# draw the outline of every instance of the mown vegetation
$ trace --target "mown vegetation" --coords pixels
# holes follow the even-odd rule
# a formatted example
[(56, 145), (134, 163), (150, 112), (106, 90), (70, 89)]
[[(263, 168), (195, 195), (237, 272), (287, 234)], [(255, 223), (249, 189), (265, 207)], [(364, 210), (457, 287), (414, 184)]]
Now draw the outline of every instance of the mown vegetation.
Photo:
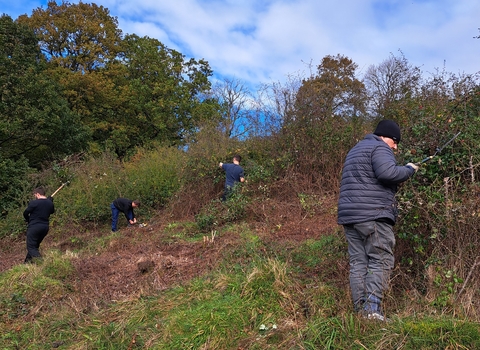
[[(454, 74), (441, 70), (427, 77), (400, 53), (371, 66), (361, 77), (353, 60), (341, 55), (324, 57), (309, 77), (291, 76), (286, 82), (265, 84), (252, 93), (239, 79), (212, 83), (212, 73), (206, 61), (187, 58), (155, 39), (124, 33), (105, 7), (84, 3), (74, 4), (49, 2), (48, 7), (14, 20), (5, 14), (0, 19), (0, 167), (2, 256), (7, 256), (23, 238), (25, 227), (21, 214), (35, 186), (44, 185), (50, 193), (63, 183), (68, 183), (55, 198), (56, 209), (48, 238), (41, 247), (45, 258), (33, 265), (16, 264), (0, 272), (0, 349), (480, 349), (479, 314), (480, 278), (478, 253), (480, 217), (478, 131), (480, 127), (480, 88), (478, 74)], [(384, 306), (391, 323), (369, 322), (354, 315), (348, 291), (348, 260), (342, 230), (335, 223), (340, 173), (345, 155), (382, 118), (395, 119), (404, 131), (397, 158), (399, 163), (418, 162), (435, 153), (438, 148), (460, 131), (460, 135), (422, 168), (398, 193), (400, 216), (397, 226), (396, 265)], [(118, 196), (143, 200), (137, 214), (146, 227), (110, 233), (108, 204)], [(241, 153), (247, 181), (227, 204), (219, 201), (225, 177), (217, 165)]]

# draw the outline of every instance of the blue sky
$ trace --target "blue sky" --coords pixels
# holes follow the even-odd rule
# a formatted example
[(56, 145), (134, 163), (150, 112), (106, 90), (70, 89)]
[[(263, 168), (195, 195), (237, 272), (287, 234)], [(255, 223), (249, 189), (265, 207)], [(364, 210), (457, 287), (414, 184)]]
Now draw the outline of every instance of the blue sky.
[[(168, 47), (175, 49), (189, 57), (207, 60), (217, 76), (241, 79), (251, 85), (284, 81), (288, 75), (309, 75), (311, 68), (315, 68), (326, 55), (345, 55), (358, 64), (360, 76), (371, 65), (377, 65), (389, 58), (390, 54), (398, 55), (400, 49), (411, 64), (420, 67), (426, 76), (442, 69), (455, 74), (472, 74), (480, 71), (480, 40), (473, 37), (480, 35), (480, 0), (340, 0), (336, 1), (314, 0), (96, 0), (96, 4), (106, 6), (112, 15), (118, 18), (120, 29), (125, 33), (133, 33), (158, 39)], [(0, 13), (6, 13), (15, 19), (22, 14), (30, 15), (36, 7), (46, 7), (47, 0), (0, 0)]]

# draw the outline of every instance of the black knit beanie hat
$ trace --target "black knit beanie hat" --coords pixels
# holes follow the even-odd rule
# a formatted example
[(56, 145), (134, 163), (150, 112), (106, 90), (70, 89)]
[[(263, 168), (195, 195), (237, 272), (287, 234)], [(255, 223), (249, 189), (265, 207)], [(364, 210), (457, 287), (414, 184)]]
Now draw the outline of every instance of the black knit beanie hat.
[(391, 120), (383, 120), (378, 123), (378, 124), (374, 132), (374, 135), (387, 137), (392, 139), (396, 142), (399, 143), (401, 140), (401, 134), (399, 126), (395, 121)]

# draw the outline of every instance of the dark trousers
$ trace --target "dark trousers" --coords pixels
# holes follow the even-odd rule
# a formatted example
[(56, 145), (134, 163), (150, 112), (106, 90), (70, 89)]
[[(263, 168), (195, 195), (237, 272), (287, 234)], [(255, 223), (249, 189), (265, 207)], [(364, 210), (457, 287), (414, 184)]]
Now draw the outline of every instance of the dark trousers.
[(32, 262), (33, 258), (40, 258), (41, 256), (39, 251), (39, 247), (41, 243), (48, 233), (49, 229), (49, 225), (36, 225), (28, 227), (26, 237), (26, 242), (27, 254), (25, 259), (25, 263)]
[(111, 206), (112, 216), (112, 222), (111, 229), (113, 232), (117, 231), (117, 226), (118, 218), (120, 211), (116, 208), (114, 204), (112, 202)]
[(224, 190), (224, 194), (222, 196), (221, 200), (223, 201), (227, 201), (231, 196), (233, 192), (233, 188), (229, 186), (226, 186)]

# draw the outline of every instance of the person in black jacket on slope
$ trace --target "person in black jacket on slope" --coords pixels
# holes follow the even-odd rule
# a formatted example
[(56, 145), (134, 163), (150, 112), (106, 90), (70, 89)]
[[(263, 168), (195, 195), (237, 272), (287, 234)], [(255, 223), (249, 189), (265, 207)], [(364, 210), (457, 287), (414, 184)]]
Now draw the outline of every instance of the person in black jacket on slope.
[(43, 187), (34, 188), (33, 194), (35, 198), (34, 200), (30, 201), (27, 207), (23, 212), (23, 216), (28, 225), (27, 227), (26, 240), (27, 255), (24, 261), (26, 263), (31, 263), (34, 258), (42, 258), (39, 249), (41, 243), (48, 233), (49, 229), (49, 216), (55, 212), (52, 196), (46, 197), (45, 195), (45, 191)]
[(398, 185), (413, 176), (418, 169), (417, 165), (409, 163), (405, 166), (397, 165), (394, 153), (401, 138), (400, 128), (397, 123), (391, 120), (382, 120), (378, 124), (373, 134), (368, 134), (349, 151), (343, 166), (338, 205), (338, 224), (343, 225), (345, 234), (347, 240), (350, 265), (350, 287), (355, 311), (370, 319), (385, 320), (381, 306), (384, 291), (388, 286), (391, 271), (394, 265), (394, 257), (393, 253), (395, 242), (393, 227), (397, 218), (397, 204), (395, 198)]

